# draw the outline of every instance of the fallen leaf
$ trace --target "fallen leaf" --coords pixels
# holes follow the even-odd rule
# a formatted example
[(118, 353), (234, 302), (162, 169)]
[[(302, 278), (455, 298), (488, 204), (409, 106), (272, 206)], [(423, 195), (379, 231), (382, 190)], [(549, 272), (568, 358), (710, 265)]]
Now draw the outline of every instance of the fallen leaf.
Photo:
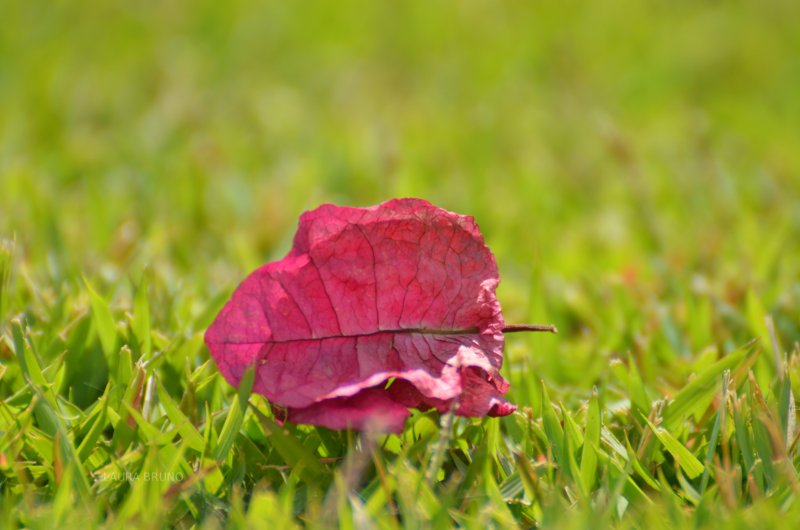
[(249, 365), (257, 367), (253, 391), (267, 397), (280, 419), (335, 428), (365, 429), (369, 422), (378, 422), (381, 430), (401, 431), (410, 408), (448, 410), (455, 399), (455, 413), (464, 416), (503, 416), (516, 409), (502, 397), (510, 385), (498, 374), (502, 364), (504, 320), (495, 292), (499, 279), (495, 258), (486, 245), (473, 218), (449, 212), (420, 199), (396, 199), (368, 208), (340, 207), (328, 204), (302, 214), (292, 249), (286, 257), (258, 268), (241, 283), (205, 334), (205, 341), (224, 378), (236, 387)]

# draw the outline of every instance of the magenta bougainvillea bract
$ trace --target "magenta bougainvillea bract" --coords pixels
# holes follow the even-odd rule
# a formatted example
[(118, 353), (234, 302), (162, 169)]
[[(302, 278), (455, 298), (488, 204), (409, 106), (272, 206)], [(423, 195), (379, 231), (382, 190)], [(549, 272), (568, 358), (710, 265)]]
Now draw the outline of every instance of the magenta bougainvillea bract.
[(302, 214), (291, 251), (283, 259), (265, 264), (251, 274), (240, 284), (207, 331), (205, 341), (224, 378), (236, 387), (249, 366), (255, 369), (254, 391), (266, 396), (279, 419), (328, 427), (364, 429), (371, 422), (386, 431), (401, 431), (411, 408), (449, 410), (463, 416), (503, 416), (516, 409), (502, 397), (509, 385), (499, 374), (503, 358), (503, 316), (495, 292), (499, 279), (496, 261), (472, 218), (447, 211), (420, 199), (396, 199), (368, 208), (341, 207), (327, 204)]

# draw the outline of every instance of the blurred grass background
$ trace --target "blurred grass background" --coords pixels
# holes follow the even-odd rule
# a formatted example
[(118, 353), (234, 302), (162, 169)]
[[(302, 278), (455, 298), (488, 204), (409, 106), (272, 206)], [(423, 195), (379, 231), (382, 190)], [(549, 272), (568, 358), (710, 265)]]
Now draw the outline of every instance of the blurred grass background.
[[(694, 293), (738, 305), (752, 289), (766, 307), (786, 316), (778, 325), (797, 338), (797, 243), (800, 239), (800, 18), (793, 2), (623, 2), (594, 6), (557, 2), (382, 3), (347, 0), (291, 6), (272, 2), (93, 2), (7, 2), (0, 42), (0, 232), (17, 239), (21, 264), (51, 286), (78, 281), (80, 274), (101, 275), (111, 288), (149, 263), (200, 305), (213, 294), (229, 290), (251, 269), (286, 252), (299, 213), (326, 201), (364, 206), (398, 196), (418, 196), (455, 211), (475, 215), (499, 261), (503, 280), (500, 293), (509, 321), (557, 322), (569, 338), (586, 342), (540, 341), (553, 354), (531, 359), (549, 378), (581, 384), (588, 372), (572, 370), (574, 356), (600, 370), (598, 348), (624, 351), (652, 315), (622, 315), (610, 322), (606, 303), (620, 296), (634, 313), (673, 296), (676, 313)], [(680, 349), (686, 356), (705, 344), (684, 344)]]
[[(33, 334), (69, 339), (70, 325), (86, 317), (90, 302), (80, 276), (88, 278), (119, 314), (127, 310), (146, 265), (152, 270), (151, 307), (155, 341), (166, 348), (180, 338), (194, 346), (179, 353), (200, 363), (207, 355), (196, 339), (226, 296), (250, 270), (287, 252), (299, 213), (323, 202), (364, 206), (402, 195), (422, 197), (451, 210), (475, 216), (499, 263), (503, 282), (498, 292), (509, 322), (557, 323), (561, 336), (509, 338), (506, 369), (515, 402), (539, 410), (541, 378), (575, 403), (612, 379), (609, 360), (634, 358), (653, 399), (679, 389), (694, 372), (757, 335), (766, 339), (763, 316), (772, 315), (783, 350), (790, 351), (800, 334), (800, 11), (794, 1), (736, 2), (456, 2), (309, 1), (298, 4), (233, 0), (229, 2), (9, 1), (0, 10), (0, 236), (14, 243), (9, 287), (3, 289), (0, 322), (24, 314)], [(777, 369), (762, 355), (758, 379), (768, 386)], [(85, 406), (102, 393), (103, 375), (84, 396)]]

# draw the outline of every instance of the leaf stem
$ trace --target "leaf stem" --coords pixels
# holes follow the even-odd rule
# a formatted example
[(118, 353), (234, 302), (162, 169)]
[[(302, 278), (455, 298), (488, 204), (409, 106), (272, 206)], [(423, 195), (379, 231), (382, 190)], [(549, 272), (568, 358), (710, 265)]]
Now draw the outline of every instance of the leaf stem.
[(507, 325), (502, 328), (502, 333), (521, 332), (542, 332), (559, 333), (555, 325), (522, 324), (516, 324), (514, 325)]

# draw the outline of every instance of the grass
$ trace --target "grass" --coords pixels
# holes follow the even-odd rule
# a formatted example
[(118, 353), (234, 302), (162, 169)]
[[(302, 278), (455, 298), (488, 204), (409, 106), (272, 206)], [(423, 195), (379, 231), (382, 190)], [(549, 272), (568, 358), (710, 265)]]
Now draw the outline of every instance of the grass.
[[(453, 527), (662, 528), (771, 527), (800, 520), (800, 459), (796, 407), (800, 384), (800, 120), (797, 7), (792, 3), (623, 2), (567, 6), (560, 2), (383, 3), (352, 0), (294, 5), (256, 2), (12, 2), (4, 6), (0, 53), (0, 527), (239, 527), (446, 528)], [(275, 423), (263, 398), (224, 384), (202, 343), (202, 333), (237, 283), (257, 265), (285, 254), (299, 213), (326, 201), (366, 206), (396, 196), (420, 196), (451, 210), (475, 215), (501, 267), (500, 297), (508, 322), (555, 323), (560, 335), (508, 336), (504, 369), (518, 413), (502, 419), (467, 419), (416, 412), (402, 435), (378, 437)]]

